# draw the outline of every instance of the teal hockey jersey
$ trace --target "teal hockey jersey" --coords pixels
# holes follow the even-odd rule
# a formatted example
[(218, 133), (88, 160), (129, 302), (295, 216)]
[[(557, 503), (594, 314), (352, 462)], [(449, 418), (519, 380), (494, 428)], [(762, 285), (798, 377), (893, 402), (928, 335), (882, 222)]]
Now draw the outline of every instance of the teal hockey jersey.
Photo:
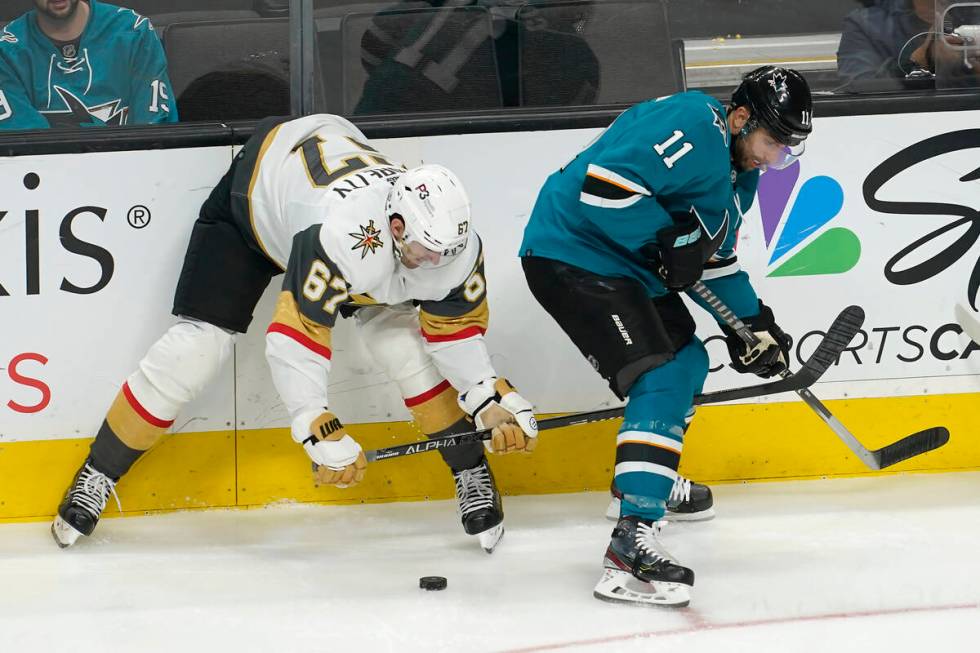
[(89, 0), (91, 14), (77, 46), (69, 43), (59, 47), (40, 30), (34, 9), (12, 22), (0, 33), (0, 129), (32, 129), (59, 127), (168, 123), (177, 121), (176, 103), (171, 97), (171, 88), (163, 48), (149, 20), (131, 10), (93, 0)]
[(671, 214), (696, 211), (714, 253), (702, 279), (741, 317), (758, 314), (757, 298), (744, 272), (739, 269), (734, 249), (743, 213), (751, 206), (758, 185), (759, 171), (734, 172), (730, 157), (730, 135), (724, 107), (716, 99), (695, 90), (641, 103), (624, 112), (570, 163), (546, 179), (524, 233), (521, 254), (556, 259), (607, 277), (632, 277), (643, 283), (653, 298), (667, 293), (640, 250), (646, 244), (656, 242), (656, 232), (672, 223)]

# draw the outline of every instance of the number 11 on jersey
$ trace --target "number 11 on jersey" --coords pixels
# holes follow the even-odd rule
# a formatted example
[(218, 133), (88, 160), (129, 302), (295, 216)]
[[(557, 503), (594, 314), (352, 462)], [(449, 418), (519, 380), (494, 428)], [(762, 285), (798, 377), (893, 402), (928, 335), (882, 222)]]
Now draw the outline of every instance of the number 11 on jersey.
[(689, 152), (693, 150), (694, 146), (689, 142), (684, 142), (678, 150), (671, 155), (665, 156), (666, 151), (685, 135), (681, 130), (674, 130), (672, 136), (662, 143), (653, 145), (653, 149), (663, 158), (664, 163), (668, 169), (671, 169), (679, 159)]

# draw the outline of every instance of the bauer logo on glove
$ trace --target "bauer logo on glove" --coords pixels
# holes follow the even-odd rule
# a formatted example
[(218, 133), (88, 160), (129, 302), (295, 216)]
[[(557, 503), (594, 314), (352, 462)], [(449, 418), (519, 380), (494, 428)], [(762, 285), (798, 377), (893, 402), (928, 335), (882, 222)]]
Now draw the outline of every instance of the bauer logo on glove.
[(309, 411), (297, 416), (292, 428), (294, 440), (305, 434), (307, 435), (301, 441), (305, 451), (315, 464), (314, 480), (317, 485), (334, 485), (341, 488), (354, 486), (363, 479), (367, 464), (363, 451), (359, 444), (347, 434), (342, 422), (331, 411)]
[(507, 380), (502, 378), (490, 378), (481, 382), (459, 397), (459, 406), (473, 418), (478, 429), (492, 429), (491, 440), (483, 442), (489, 451), (500, 454), (518, 451), (528, 453), (534, 450), (537, 444), (538, 427), (533, 412), (533, 406), (519, 394)]
[[(343, 429), (343, 425), (338, 418), (334, 417), (333, 419), (325, 420), (318, 419), (314, 421), (313, 427), (317, 428), (320, 435), (320, 439), (331, 439), (330, 436), (337, 431)], [(331, 413), (324, 413), (321, 418), (327, 415)]]

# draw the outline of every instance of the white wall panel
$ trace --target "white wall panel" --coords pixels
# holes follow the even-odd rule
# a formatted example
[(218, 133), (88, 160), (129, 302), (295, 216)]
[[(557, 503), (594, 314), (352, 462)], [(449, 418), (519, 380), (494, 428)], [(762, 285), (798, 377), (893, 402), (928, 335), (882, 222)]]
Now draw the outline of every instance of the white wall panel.
[[(93, 434), (120, 382), (170, 322), (170, 302), (190, 228), (199, 206), (230, 161), (232, 148), (0, 158), (0, 283), (9, 295), (0, 297), (0, 439), (58, 438)], [(759, 203), (748, 212), (739, 240), (739, 258), (785, 329), (797, 336), (825, 327), (841, 308), (855, 302), (867, 311), (867, 342), (828, 373), (819, 393), (824, 397), (887, 396), (980, 390), (980, 351), (952, 326), (952, 305), (967, 298), (967, 283), (980, 255), (980, 247), (971, 247), (945, 270), (912, 285), (894, 285), (884, 275), (886, 262), (913, 242), (980, 207), (980, 181), (968, 178), (980, 163), (979, 111), (819, 119), (772, 241), (765, 241)], [(587, 410), (614, 402), (613, 395), (529, 294), (519, 266), (518, 245), (538, 189), (545, 177), (573, 156), (600, 131), (588, 130), (449, 136), (378, 141), (378, 149), (408, 163), (439, 162), (455, 170), (468, 186), (474, 205), (474, 224), (486, 242), (491, 318), (488, 341), (496, 367), (543, 411)], [(216, 430), (233, 421), (233, 385), (237, 384), (237, 426), (247, 428), (283, 426), (288, 422), (265, 367), (263, 335), (279, 284), (278, 278), (260, 303), (250, 334), (238, 340), (234, 370), (225, 370), (219, 383), (176, 421), (185, 430)], [(335, 333), (331, 405), (346, 421), (369, 422), (408, 419), (396, 389), (373, 368), (350, 324), (341, 322)], [(957, 205), (948, 215), (887, 215), (869, 209), (862, 190), (869, 173), (895, 152), (931, 137), (961, 130), (970, 148), (935, 155), (894, 176), (877, 194), (883, 200)], [(860, 259), (846, 272), (805, 276), (767, 276), (834, 227), (849, 230), (860, 244)], [(802, 188), (818, 177), (829, 177), (843, 192), (843, 207), (828, 221), (813, 228), (782, 259), (768, 263), (794, 205), (823, 201)], [(82, 295), (60, 290), (62, 279), (87, 287), (100, 279), (101, 266), (90, 257), (65, 250), (58, 231), (67, 214), (84, 205), (105, 209), (105, 221), (90, 213), (80, 213), (71, 226), (74, 237), (109, 251), (115, 266), (109, 283), (96, 293)], [(25, 353), (41, 353), (48, 361), (21, 360), (15, 370), (50, 387), (51, 400), (43, 410), (27, 414), (10, 409), (8, 402), (36, 405), (41, 391), (11, 378), (11, 360)], [(716, 371), (709, 376), (709, 389), (754, 382), (723, 367), (728, 355), (717, 339), (708, 345)], [(925, 261), (971, 229), (970, 222), (920, 247), (900, 268)], [(37, 294), (28, 294), (30, 213), (38, 211)], [(136, 204), (150, 208), (151, 224), (138, 230), (127, 224), (127, 214)], [(717, 333), (706, 314), (694, 309), (704, 335)], [(30, 171), (41, 176), (38, 190), (26, 189), (23, 180)], [(812, 351), (813, 338), (801, 353)]]

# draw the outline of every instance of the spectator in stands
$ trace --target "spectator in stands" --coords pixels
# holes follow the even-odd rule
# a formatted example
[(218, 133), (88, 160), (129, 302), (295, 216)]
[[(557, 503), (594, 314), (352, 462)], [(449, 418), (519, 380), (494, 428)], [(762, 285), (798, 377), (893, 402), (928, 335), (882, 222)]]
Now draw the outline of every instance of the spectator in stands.
[[(938, 70), (949, 72), (951, 65), (962, 67), (963, 55), (954, 48), (963, 44), (963, 39), (951, 33), (956, 26), (978, 20), (975, 11), (952, 10), (942, 31), (935, 28), (936, 0), (879, 0), (869, 6), (855, 10), (845, 18), (838, 53), (838, 73), (849, 89), (872, 88), (886, 89), (888, 85), (876, 84), (871, 80), (892, 80), (895, 88), (913, 84), (916, 79), (932, 79)], [(946, 43), (953, 47), (944, 47), (936, 36), (941, 31)]]
[(36, 8), (10, 23), (0, 34), (0, 129), (37, 129), (41, 128), (166, 123), (177, 121), (177, 109), (173, 101), (163, 48), (149, 20), (131, 10), (93, 0), (34, 0)]

